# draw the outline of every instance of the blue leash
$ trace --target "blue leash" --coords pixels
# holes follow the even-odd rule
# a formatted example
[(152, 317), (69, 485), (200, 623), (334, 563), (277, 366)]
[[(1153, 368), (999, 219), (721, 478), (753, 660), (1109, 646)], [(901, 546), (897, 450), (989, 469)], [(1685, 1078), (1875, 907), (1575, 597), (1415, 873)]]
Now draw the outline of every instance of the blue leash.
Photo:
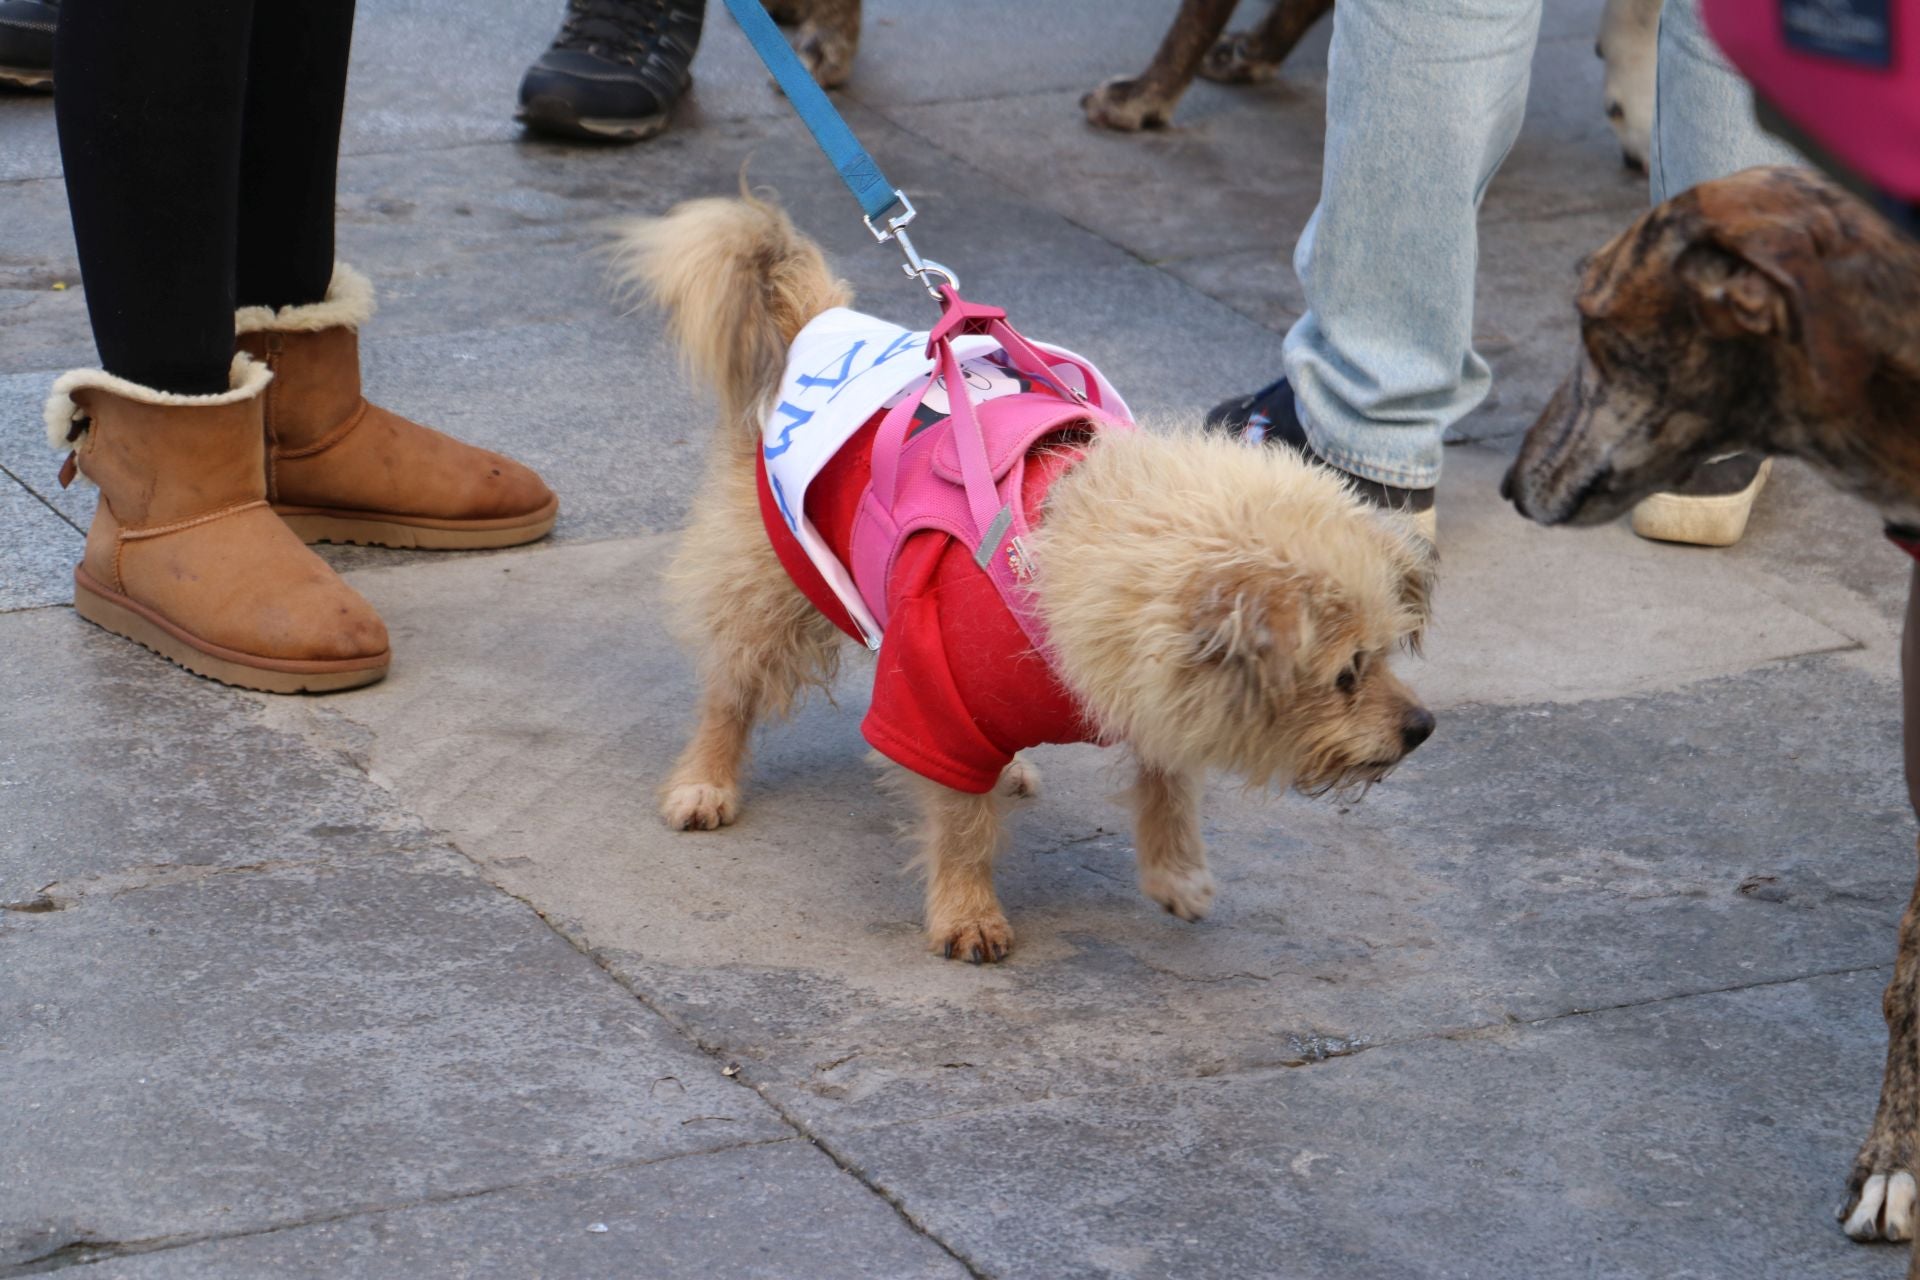
[(866, 227), (880, 242), (897, 241), (906, 257), (905, 274), (921, 283), (937, 299), (942, 295), (930, 276), (938, 275), (957, 289), (957, 278), (951, 270), (919, 256), (903, 229), (917, 214), (904, 192), (890, 184), (817, 83), (811, 78), (760, 0), (724, 0), (727, 7), (862, 210)]

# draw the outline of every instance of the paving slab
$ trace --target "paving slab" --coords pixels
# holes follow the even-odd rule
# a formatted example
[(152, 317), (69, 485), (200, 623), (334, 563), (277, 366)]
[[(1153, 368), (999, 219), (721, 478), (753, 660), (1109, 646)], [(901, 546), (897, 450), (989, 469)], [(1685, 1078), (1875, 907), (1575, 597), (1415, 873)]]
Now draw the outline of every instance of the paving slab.
[(0, 903), (31, 902), (50, 887), (57, 897), (164, 868), (181, 873), (237, 868), (261, 862), (353, 861), (428, 846), (432, 836), (364, 778), (351, 743), (323, 753), (264, 724), (253, 700), (195, 676), (86, 622), (66, 608), (0, 615)]
[(0, 1045), (10, 1118), (0, 1142), (0, 1262), (22, 1263), (65, 1246), (256, 1231), (356, 1211), (787, 1136), (791, 1131), (767, 1108), (552, 932), (531, 910), (487, 886), (456, 853), (440, 850), (282, 866), (272, 845), (254, 849), (260, 867), (215, 875), (168, 867), (91, 891), (54, 887), (60, 910), (6, 913), (0, 929)]
[[(746, 816), (726, 833), (676, 836), (657, 825), (650, 793), (675, 754), (690, 706), (687, 668), (658, 626), (661, 538), (368, 572), (359, 581), (396, 631), (396, 680), (320, 704), (272, 703), (269, 718), (319, 743), (363, 733), (371, 775), (703, 1042), (748, 1064), (750, 1077), (798, 1115), (858, 1124), (1147, 1079), (1309, 1059), (1336, 1046), (1885, 962), (1912, 873), (1911, 823), (1898, 777), (1897, 696), (1890, 670), (1864, 671), (1837, 657), (1764, 667), (1704, 683), (1696, 638), (1657, 623), (1681, 592), (1713, 593), (1713, 583), (1641, 570), (1662, 601), (1644, 612), (1595, 592), (1567, 596), (1566, 634), (1607, 634), (1636, 658), (1520, 706), (1447, 703), (1439, 736), (1361, 806), (1263, 800), (1216, 786), (1207, 813), (1223, 895), (1209, 924), (1184, 928), (1146, 905), (1132, 885), (1130, 840), (1108, 796), (1125, 783), (1109, 756), (1086, 747), (1040, 751), (1050, 797), (1017, 821), (1000, 884), (1021, 941), (1014, 965), (975, 971), (921, 954), (917, 886), (903, 874), (893, 803), (875, 791), (856, 732), (866, 695), (857, 665), (828, 706), (763, 735)], [(1449, 661), (1525, 683), (1548, 650), (1509, 652), (1487, 638)], [(1832, 635), (1755, 594), (1740, 629), (1827, 645)], [(1474, 597), (1470, 577), (1441, 607), (1465, 628), (1514, 605)], [(1605, 585), (1610, 557), (1592, 535), (1555, 544), (1591, 558), (1554, 567)], [(1642, 680), (1670, 691), (1601, 700), (1605, 678), (1631, 689)], [(1731, 672), (1768, 660), (1752, 652), (1723, 655)]]
[(84, 535), (4, 471), (0, 471), (0, 613), (71, 602), (72, 569), (82, 552)]
[(287, 1280), (389, 1275), (429, 1278), (645, 1277), (649, 1280), (788, 1280), (792, 1277), (845, 1277), (849, 1280), (961, 1280), (969, 1274), (961, 1264), (807, 1142), (793, 1139), (710, 1154), (681, 1157), (603, 1174), (578, 1177), (101, 1262), (84, 1273), (100, 1280), (252, 1280), (265, 1274)]
[(1881, 1034), (1877, 1010), (1880, 970), (1384, 1048), (1295, 1070), (1173, 1083), (864, 1131), (842, 1139), (846, 1155), (987, 1275), (1061, 1277), (1367, 1277), (1371, 1280), (1733, 1280), (1740, 1277), (1892, 1280), (1905, 1274), (1906, 1249), (1853, 1245), (1831, 1217), (1877, 1089)]

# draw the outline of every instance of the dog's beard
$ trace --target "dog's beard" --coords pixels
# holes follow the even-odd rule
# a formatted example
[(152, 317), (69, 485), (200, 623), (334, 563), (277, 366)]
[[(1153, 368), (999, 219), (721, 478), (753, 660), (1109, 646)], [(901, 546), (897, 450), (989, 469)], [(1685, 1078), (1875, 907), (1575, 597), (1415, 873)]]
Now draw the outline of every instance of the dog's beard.
[(1402, 760), (1397, 758), (1390, 760), (1379, 760), (1356, 763), (1330, 763), (1324, 767), (1297, 775), (1293, 784), (1295, 790), (1311, 798), (1333, 796), (1345, 802), (1356, 803), (1363, 799), (1372, 786), (1384, 780)]

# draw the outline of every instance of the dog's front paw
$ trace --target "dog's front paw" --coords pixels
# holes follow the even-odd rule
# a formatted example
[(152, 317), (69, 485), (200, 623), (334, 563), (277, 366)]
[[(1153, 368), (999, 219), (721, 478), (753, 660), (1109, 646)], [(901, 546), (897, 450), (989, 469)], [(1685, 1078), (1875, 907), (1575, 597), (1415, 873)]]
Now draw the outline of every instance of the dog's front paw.
[(948, 959), (960, 959), (976, 964), (999, 962), (1011, 952), (1014, 934), (1004, 916), (995, 915), (950, 923), (929, 929), (930, 949), (940, 952)]
[(1213, 82), (1232, 84), (1264, 83), (1277, 77), (1281, 63), (1259, 57), (1257, 34), (1250, 32), (1224, 34), (1209, 50), (1198, 71), (1201, 77)]
[(1852, 1191), (1838, 1214), (1847, 1235), (1857, 1241), (1906, 1241), (1914, 1238), (1917, 1181), (1911, 1172), (1902, 1171), (1870, 1174)]
[(738, 814), (739, 798), (737, 789), (703, 783), (686, 783), (670, 786), (663, 794), (659, 811), (663, 819), (672, 830), (714, 830), (732, 823)]
[(1215, 893), (1215, 881), (1210, 871), (1205, 866), (1194, 868), (1155, 868), (1141, 870), (1140, 887), (1145, 895), (1182, 920), (1191, 922), (1200, 920), (1209, 912)]
[(998, 785), (1000, 795), (1008, 799), (1025, 800), (1038, 798), (1041, 793), (1041, 775), (1037, 768), (1022, 756), (1016, 755), (1002, 772)]
[(1122, 77), (1106, 81), (1083, 97), (1081, 104), (1089, 122), (1101, 127), (1124, 131), (1165, 128), (1169, 121), (1171, 104), (1162, 97), (1149, 91), (1141, 80)]
[(818, 84), (826, 88), (840, 87), (850, 78), (857, 50), (857, 42), (842, 32), (810, 22), (799, 33), (794, 47), (803, 65)]

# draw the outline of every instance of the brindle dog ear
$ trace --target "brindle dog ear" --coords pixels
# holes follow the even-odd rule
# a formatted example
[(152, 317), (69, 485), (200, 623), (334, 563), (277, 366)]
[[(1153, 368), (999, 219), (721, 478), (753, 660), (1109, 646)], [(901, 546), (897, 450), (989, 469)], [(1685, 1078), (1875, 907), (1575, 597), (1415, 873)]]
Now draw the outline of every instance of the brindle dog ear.
[(1792, 278), (1762, 245), (1754, 255), (1708, 240), (1687, 246), (1674, 265), (1677, 277), (1686, 285), (1703, 328), (1717, 338), (1770, 335), (1791, 338), (1798, 332), (1794, 314), (1798, 290)]

